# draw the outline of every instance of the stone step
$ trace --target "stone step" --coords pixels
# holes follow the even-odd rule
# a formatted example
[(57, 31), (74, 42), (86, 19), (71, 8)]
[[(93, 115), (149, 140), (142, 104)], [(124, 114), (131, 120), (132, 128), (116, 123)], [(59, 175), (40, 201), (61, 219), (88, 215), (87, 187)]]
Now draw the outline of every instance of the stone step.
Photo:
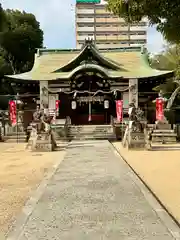
[(77, 129), (71, 128), (68, 130), (75, 131), (89, 131), (87, 132), (94, 131), (107, 131), (113, 128), (81, 128)]
[(109, 134), (113, 134), (112, 130), (111, 132), (99, 132), (95, 131), (97, 132), (69, 132), (68, 135), (72, 135), (77, 134), (84, 135), (88, 134), (86, 135), (95, 135), (99, 134), (100, 135)]
[(98, 139), (115, 139), (114, 130), (113, 132), (113, 127), (110, 125), (79, 125), (77, 126), (69, 126), (67, 134), (67, 138), (72, 139), (91, 139), (89, 140)]
[(162, 143), (166, 144), (175, 143), (177, 142), (176, 139), (168, 140), (157, 139), (153, 141), (152, 140), (152, 144)]
[(103, 125), (71, 125), (69, 126), (73, 128), (84, 127), (88, 128), (101, 127), (111, 127), (111, 125), (109, 124), (103, 124), (105, 125), (101, 124)]
[(167, 133), (171, 132), (174, 133), (174, 130), (172, 129), (154, 129), (153, 132), (159, 132), (166, 133), (167, 131)]
[(114, 136), (108, 136), (104, 137), (106, 136), (95, 137), (91, 136), (93, 137), (87, 136), (89, 137), (79, 137), (73, 136), (75, 137), (69, 137), (66, 139), (73, 140), (114, 140), (117, 138)]
[(153, 136), (152, 139), (152, 143), (162, 142), (169, 143), (173, 143), (177, 142), (177, 141), (176, 137), (168, 137), (170, 136), (166, 137), (161, 137)]
[(98, 129), (92, 129), (94, 130), (87, 129), (83, 129), (79, 130), (81, 129), (77, 130), (69, 129), (69, 132), (106, 132), (113, 131), (113, 129), (100, 129), (102, 130)]
[(26, 136), (26, 133), (24, 132), (21, 132), (17, 133), (10, 133), (4, 134), (9, 137), (14, 136)]
[(72, 132), (67, 134), (70, 135), (78, 135), (76, 134), (85, 135), (94, 135), (101, 134), (99, 135), (109, 134), (113, 134), (113, 132), (78, 132), (80, 133), (76, 132), (78, 133)]
[(162, 126), (158, 127), (160, 126), (156, 127), (157, 130), (171, 130), (172, 129), (171, 126), (172, 125), (168, 126)]
[(25, 143), (26, 141), (26, 139), (4, 139), (6, 143)]
[(163, 137), (175, 137), (178, 135), (175, 133), (154, 133), (153, 131), (152, 136)]
[(5, 135), (4, 137), (8, 139), (18, 139), (16, 138), (21, 139), (25, 139), (26, 137), (26, 135), (17, 135), (9, 136)]
[(97, 137), (95, 138), (99, 137), (103, 137), (114, 136), (114, 134), (108, 134), (104, 135), (100, 134), (95, 134), (97, 135), (68, 135), (68, 137), (92, 137), (90, 138)]
[(74, 133), (80, 133), (78, 132), (85, 133), (90, 133), (94, 132), (92, 133), (97, 132), (102, 132), (100, 133), (109, 132), (113, 132), (113, 129), (105, 130), (106, 129), (99, 130), (93, 129), (95, 130), (78, 130), (80, 131), (76, 130), (78, 131), (74, 130), (69, 130), (69, 132)]

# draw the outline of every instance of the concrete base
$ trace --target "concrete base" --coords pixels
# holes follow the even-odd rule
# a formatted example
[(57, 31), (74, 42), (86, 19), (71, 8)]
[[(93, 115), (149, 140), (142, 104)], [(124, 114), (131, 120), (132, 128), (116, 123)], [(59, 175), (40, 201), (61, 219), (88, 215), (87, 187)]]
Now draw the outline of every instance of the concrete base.
[(27, 148), (30, 147), (31, 147), (32, 152), (33, 151), (37, 151), (46, 152), (54, 151), (56, 147), (56, 143), (54, 139), (53, 134), (50, 134), (50, 135), (47, 133), (42, 133), (38, 135), (37, 134), (35, 130), (34, 135), (33, 136), (33, 132), (28, 142)]
[(37, 141), (35, 147), (33, 149), (34, 151), (49, 152), (53, 151), (54, 149), (53, 150), (53, 145), (50, 143), (46, 143), (42, 141), (43, 142)]

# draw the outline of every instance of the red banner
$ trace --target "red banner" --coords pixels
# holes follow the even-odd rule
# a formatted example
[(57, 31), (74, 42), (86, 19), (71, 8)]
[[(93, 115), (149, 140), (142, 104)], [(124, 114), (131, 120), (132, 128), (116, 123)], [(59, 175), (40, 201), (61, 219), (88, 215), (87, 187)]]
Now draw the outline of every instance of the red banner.
[(122, 121), (123, 117), (123, 100), (117, 100), (116, 103), (116, 107), (117, 121), (120, 122)]
[(162, 121), (164, 118), (164, 100), (161, 98), (157, 98), (156, 101), (156, 120)]
[(56, 100), (55, 106), (56, 105), (55, 107), (57, 113), (59, 109), (60, 100)]
[(55, 110), (53, 116), (52, 123), (55, 123), (56, 121), (56, 117), (58, 114), (59, 108), (60, 100), (56, 100), (55, 103)]
[(17, 121), (16, 112), (16, 102), (12, 100), (10, 100), (9, 103), (9, 110), (11, 123), (12, 125), (16, 125)]

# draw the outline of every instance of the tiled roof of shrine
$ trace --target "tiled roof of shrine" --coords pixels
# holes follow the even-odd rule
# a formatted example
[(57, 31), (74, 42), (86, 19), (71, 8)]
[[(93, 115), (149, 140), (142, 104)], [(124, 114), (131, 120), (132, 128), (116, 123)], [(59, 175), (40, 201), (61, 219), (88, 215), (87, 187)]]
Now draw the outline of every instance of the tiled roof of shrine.
[(37, 81), (45, 80), (68, 79), (72, 77), (77, 73), (81, 71), (94, 71), (103, 73), (104, 76), (108, 78), (122, 78), (126, 79), (133, 78), (146, 78), (166, 75), (173, 72), (169, 71), (163, 71), (152, 69), (149, 64), (147, 60), (146, 54), (141, 47), (130, 47), (114, 49), (99, 49), (91, 42), (86, 41), (83, 48), (81, 50), (73, 49), (66, 50), (60, 49), (39, 49), (35, 57), (34, 65), (31, 71), (25, 73), (14, 75), (6, 76), (10, 78), (29, 80), (39, 80)]

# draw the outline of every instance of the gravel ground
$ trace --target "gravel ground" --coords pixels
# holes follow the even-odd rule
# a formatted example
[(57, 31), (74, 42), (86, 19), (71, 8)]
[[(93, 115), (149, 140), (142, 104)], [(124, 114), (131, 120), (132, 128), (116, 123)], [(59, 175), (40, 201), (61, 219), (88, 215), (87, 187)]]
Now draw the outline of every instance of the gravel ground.
[[(119, 239), (132, 240), (172, 240), (172, 237), (155, 212), (147, 201), (139, 188), (130, 176), (130, 171), (125, 162), (113, 153), (112, 146), (107, 141), (95, 142), (87, 142), (74, 143), (70, 146), (64, 159), (49, 183), (31, 215), (27, 221), (22, 232), (18, 239), (21, 240), (66, 240), (93, 240), (108, 239), (115, 240)], [(13, 236), (10, 240), (17, 240)]]
[(5, 234), (12, 222), (20, 211), (33, 190), (34, 190), (41, 181), (47, 172), (57, 160), (57, 156), (64, 158), (65, 152), (42, 153), (29, 152), (25, 150), (25, 144), (0, 143), (0, 165), (1, 163), (0, 172), (0, 233)]
[[(129, 164), (151, 189), (165, 206), (172, 215), (180, 222), (180, 176), (179, 172), (180, 166), (180, 150), (158, 151), (147, 151), (143, 150), (139, 151), (128, 150), (123, 148), (121, 143), (117, 141), (114, 145)], [(176, 144), (174, 145), (170, 145), (171, 149), (180, 149), (180, 144)]]

